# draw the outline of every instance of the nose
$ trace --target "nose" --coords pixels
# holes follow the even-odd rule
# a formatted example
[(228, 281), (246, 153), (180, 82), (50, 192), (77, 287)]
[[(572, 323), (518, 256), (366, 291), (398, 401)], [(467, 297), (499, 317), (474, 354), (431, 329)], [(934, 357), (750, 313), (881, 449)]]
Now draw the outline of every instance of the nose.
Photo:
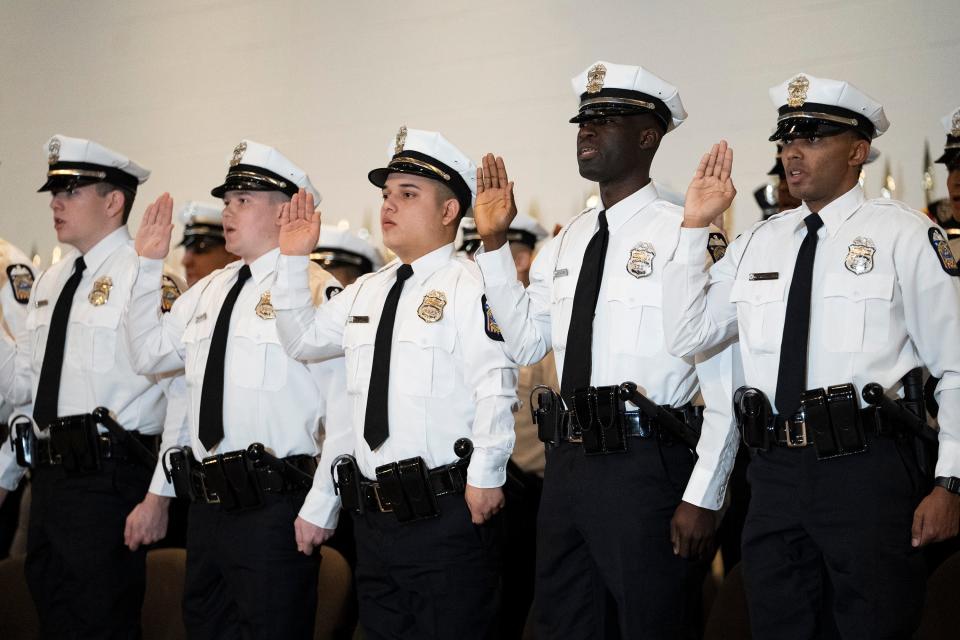
[(582, 141), (587, 138), (595, 136), (595, 130), (591, 122), (587, 121), (588, 122), (581, 123), (579, 128), (577, 137), (578, 141)]
[(391, 213), (396, 211), (396, 207), (391, 197), (387, 196), (389, 197), (383, 199), (381, 210), (381, 215), (387, 213)]
[(50, 202), (50, 208), (55, 212), (61, 210), (63, 206), (61, 199), (57, 196), (52, 196)]

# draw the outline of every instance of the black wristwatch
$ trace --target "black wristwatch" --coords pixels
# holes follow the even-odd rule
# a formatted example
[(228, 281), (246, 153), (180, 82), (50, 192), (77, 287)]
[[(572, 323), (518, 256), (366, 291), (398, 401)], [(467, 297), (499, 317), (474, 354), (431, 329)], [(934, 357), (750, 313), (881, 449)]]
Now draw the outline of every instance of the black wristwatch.
[(960, 478), (956, 477), (936, 477), (934, 482), (935, 486), (939, 486), (954, 494), (960, 494)]

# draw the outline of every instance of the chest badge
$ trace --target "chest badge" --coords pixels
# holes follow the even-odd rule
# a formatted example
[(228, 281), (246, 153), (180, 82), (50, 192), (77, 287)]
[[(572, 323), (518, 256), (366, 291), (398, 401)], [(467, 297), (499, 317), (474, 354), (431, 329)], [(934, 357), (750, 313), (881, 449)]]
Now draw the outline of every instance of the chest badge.
[(417, 312), (418, 316), (424, 321), (430, 323), (439, 321), (443, 315), (443, 310), (447, 302), (447, 298), (443, 292), (436, 290), (432, 290), (425, 295)]
[(716, 263), (724, 257), (727, 247), (726, 237), (722, 233), (716, 232), (712, 232), (709, 234), (708, 245), (708, 252), (713, 262)]
[(256, 313), (261, 319), (268, 320), (275, 319), (276, 316), (274, 308), (271, 301), (271, 295), (270, 291), (266, 291), (262, 295), (256, 307)]
[(34, 281), (34, 277), (30, 268), (24, 264), (13, 264), (7, 267), (7, 273), (14, 297), (17, 302), (24, 305), (28, 303)]
[(872, 239), (858, 235), (849, 246), (848, 253), (844, 262), (846, 269), (857, 275), (861, 275), (872, 271), (874, 264), (874, 255), (876, 251), (875, 244)]
[(171, 310), (173, 305), (179, 297), (181, 292), (175, 280), (169, 276), (163, 274), (161, 288), (161, 313), (167, 313)]
[(629, 259), (626, 266), (627, 271), (636, 278), (648, 277), (653, 271), (653, 260), (656, 254), (654, 246), (650, 243), (646, 242), (641, 242), (630, 250)]
[(113, 284), (112, 279), (108, 276), (103, 276), (95, 281), (92, 289), (88, 297), (89, 302), (95, 306), (102, 306), (108, 301)]

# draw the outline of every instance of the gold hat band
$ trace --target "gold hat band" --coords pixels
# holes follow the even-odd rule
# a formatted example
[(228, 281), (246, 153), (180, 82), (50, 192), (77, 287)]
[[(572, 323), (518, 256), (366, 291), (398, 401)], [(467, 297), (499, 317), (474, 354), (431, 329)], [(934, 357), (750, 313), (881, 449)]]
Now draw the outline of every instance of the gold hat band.
[(258, 173), (246, 171), (230, 171), (228, 174), (228, 178), (237, 177), (253, 179), (254, 180), (266, 182), (280, 189), (286, 189), (288, 185), (285, 181), (277, 180), (272, 178)]
[(48, 171), (48, 177), (64, 176), (83, 177), (102, 179), (100, 180), (107, 178), (107, 173), (102, 171), (97, 171), (78, 169), (59, 169)]
[(584, 100), (580, 103), (579, 111), (594, 104), (624, 104), (633, 106), (637, 106), (651, 110), (655, 110), (655, 105), (649, 102), (640, 100), (620, 97), (597, 97)]
[(786, 120), (797, 118), (822, 120), (855, 127), (858, 125), (858, 120), (853, 118), (845, 118), (835, 115), (818, 112), (790, 112), (779, 116), (777, 122), (778, 124)]
[(411, 164), (427, 170), (441, 177), (446, 181), (450, 181), (450, 175), (444, 172), (438, 168), (428, 163), (412, 157), (406, 156), (402, 156), (400, 157), (396, 157), (389, 162), (387, 166), (390, 167), (400, 164)]

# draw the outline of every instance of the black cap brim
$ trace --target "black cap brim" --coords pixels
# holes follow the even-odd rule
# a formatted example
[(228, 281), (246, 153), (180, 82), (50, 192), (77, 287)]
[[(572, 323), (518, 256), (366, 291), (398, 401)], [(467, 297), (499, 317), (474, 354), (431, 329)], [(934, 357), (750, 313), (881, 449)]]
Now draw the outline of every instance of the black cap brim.
[[(460, 205), (460, 215), (467, 215), (472, 206), (473, 195), (468, 185), (461, 175), (450, 167), (434, 158), (418, 152), (408, 150), (394, 156), (387, 167), (376, 168), (368, 172), (368, 180), (375, 186), (382, 189), (386, 184), (390, 174), (399, 173), (418, 176), (430, 179), (445, 185), (453, 191)], [(404, 162), (404, 157), (409, 157), (417, 162)], [(446, 174), (450, 179), (445, 179), (440, 173)]]
[(84, 178), (73, 176), (50, 176), (42, 186), (37, 191), (38, 193), (47, 192), (56, 192), (69, 190), (92, 184), (96, 184), (104, 181), (97, 179)]

